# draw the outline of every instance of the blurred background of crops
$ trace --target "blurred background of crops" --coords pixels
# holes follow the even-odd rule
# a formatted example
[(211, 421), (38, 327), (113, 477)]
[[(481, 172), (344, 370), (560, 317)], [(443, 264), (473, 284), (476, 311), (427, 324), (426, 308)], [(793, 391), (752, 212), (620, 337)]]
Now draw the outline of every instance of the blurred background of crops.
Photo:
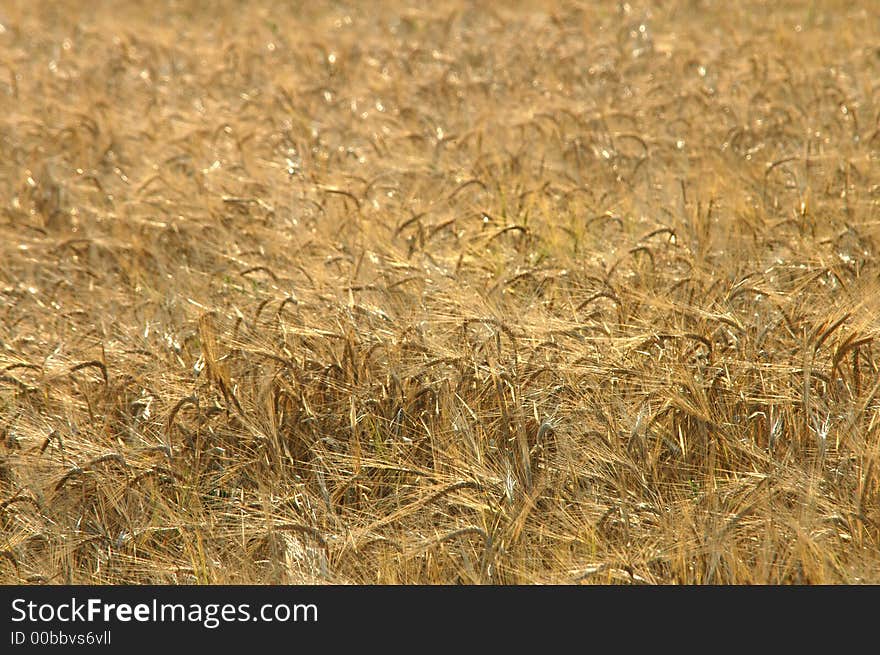
[(880, 17), (871, 3), (823, 2), (504, 3), (434, 2), (424, 9), (397, 3), (120, 2), (44, 3), (11, 0), (0, 12), (0, 583), (496, 583), (880, 583), (880, 427), (878, 238), (880, 234)]

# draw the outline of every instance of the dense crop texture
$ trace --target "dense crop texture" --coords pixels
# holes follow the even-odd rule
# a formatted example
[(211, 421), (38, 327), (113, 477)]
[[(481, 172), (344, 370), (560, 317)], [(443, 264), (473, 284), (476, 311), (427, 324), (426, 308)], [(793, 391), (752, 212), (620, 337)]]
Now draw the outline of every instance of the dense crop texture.
[(424, 10), (393, 3), (237, 2), (38, 2), (10, 0), (0, 8), (0, 583), (23, 583), (466, 583), (880, 583), (880, 267), (880, 48), (871, 2), (432, 3)]

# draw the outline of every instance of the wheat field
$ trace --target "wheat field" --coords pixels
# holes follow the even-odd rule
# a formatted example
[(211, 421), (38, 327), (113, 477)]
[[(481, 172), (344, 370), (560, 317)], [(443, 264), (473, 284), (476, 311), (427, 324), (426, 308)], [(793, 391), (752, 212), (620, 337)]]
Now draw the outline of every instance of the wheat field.
[(0, 7), (0, 582), (7, 584), (880, 584), (880, 77), (877, 7), (842, 0), (726, 3), (708, 0), (649, 2), (217, 2), (11, 2)]

